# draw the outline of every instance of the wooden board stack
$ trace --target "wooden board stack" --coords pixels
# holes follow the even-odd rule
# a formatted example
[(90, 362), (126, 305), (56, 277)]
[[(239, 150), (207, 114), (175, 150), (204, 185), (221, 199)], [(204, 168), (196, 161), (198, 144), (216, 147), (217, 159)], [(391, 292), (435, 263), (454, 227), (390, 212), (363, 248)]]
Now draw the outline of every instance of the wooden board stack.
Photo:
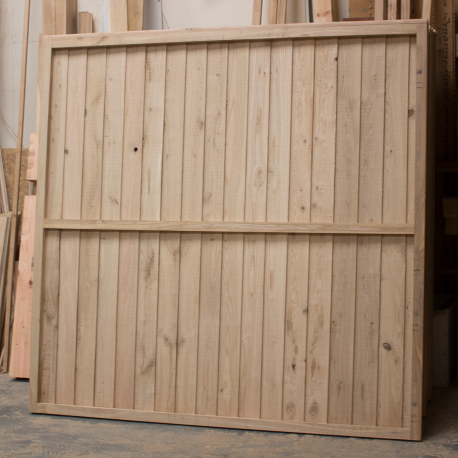
[(7, 258), (10, 234), (11, 218), (11, 213), (0, 214), (0, 352), (3, 356), (4, 346), (3, 344), (4, 330), (7, 324), (5, 322), (5, 290), (6, 274)]
[(9, 368), (9, 374), (11, 377), (24, 378), (29, 378), (30, 370), (31, 320), (32, 322), (32, 299), (33, 277), (33, 262), (34, 246), (35, 224), (36, 196), (26, 196), (24, 202), (24, 208), (22, 216), (22, 226), (20, 244), (20, 250), (18, 268), (18, 273), (15, 286), (14, 313), (11, 348), (11, 360)]
[(421, 439), (426, 188), (428, 69), (428, 21), (350, 23), (135, 32), (78, 37), (47, 37), (43, 40), (39, 144), (39, 154), (30, 408), (32, 412), (223, 427), (417, 440)]

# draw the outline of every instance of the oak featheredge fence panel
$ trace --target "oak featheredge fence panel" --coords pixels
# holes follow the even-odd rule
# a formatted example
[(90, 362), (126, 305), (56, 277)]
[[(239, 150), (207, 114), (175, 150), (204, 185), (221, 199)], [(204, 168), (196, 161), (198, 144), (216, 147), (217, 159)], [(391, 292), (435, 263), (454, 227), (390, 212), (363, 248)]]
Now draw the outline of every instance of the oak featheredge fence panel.
[(401, 21), (368, 26), (347, 24), (279, 26), (45, 38), (40, 103), (40, 153), (35, 268), (33, 356), (31, 376), (31, 410), (35, 412), (209, 426), (410, 439), (421, 438), (421, 400), (426, 134), (427, 22)]

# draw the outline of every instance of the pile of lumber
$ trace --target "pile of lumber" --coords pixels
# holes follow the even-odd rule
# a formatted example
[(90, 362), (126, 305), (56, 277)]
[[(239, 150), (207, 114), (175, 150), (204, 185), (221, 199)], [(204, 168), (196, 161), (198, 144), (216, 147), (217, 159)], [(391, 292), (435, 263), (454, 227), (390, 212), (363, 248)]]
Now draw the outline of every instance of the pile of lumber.
[(3, 357), (3, 346), (2, 346), (4, 330), (6, 325), (5, 320), (5, 300), (4, 295), (5, 289), (7, 256), (8, 250), (11, 221), (11, 213), (4, 213), (0, 215), (0, 347), (0, 351)]

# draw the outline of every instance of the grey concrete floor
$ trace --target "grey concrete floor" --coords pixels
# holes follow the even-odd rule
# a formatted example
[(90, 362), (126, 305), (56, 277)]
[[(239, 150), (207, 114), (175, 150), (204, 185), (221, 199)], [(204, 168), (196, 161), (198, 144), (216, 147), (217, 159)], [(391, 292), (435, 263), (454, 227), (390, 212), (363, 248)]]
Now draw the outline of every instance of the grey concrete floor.
[(130, 422), (37, 415), (28, 413), (28, 382), (11, 378), (3, 372), (0, 376), (0, 457), (51, 457), (188, 457), (315, 457), (361, 457), (378, 458), (399, 457), (458, 458), (458, 388), (435, 389), (433, 402), (429, 404), (424, 426), (424, 440), (420, 443), (396, 441), (274, 433)]

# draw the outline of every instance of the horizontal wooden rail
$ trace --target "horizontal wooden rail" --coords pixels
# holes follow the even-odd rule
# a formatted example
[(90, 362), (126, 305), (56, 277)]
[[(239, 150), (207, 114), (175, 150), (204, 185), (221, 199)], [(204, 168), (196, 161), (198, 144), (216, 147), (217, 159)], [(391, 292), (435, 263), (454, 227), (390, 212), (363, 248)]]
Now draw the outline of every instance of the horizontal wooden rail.
[(195, 426), (246, 429), (265, 431), (278, 431), (302, 434), (346, 435), (356, 437), (383, 438), (405, 440), (410, 439), (410, 429), (404, 428), (334, 424), (318, 424), (271, 420), (213, 416), (207, 415), (184, 414), (109, 408), (88, 407), (67, 405), (59, 405), (44, 403), (37, 403), (37, 413), (60, 415), (67, 415), (94, 418), (129, 420), (158, 423), (175, 424), (191, 424)]
[(50, 36), (45, 37), (45, 43), (52, 48), (71, 48), (76, 47), (146, 45), (153, 44), (186, 43), (215, 41), (266, 40), (279, 39), (363, 36), (392, 35), (415, 35), (419, 24), (427, 22), (423, 20), (410, 20), (406, 21), (378, 21), (363, 25), (359, 22), (335, 23), (270, 25), (261, 27), (255, 26), (197, 29), (186, 29), (131, 32), (111, 34), (110, 33), (98, 34)]
[(258, 222), (254, 223), (248, 222), (210, 222), (158, 221), (113, 221), (44, 219), (44, 229), (63, 230), (117, 231), (150, 231), (173, 232), (193, 232), (270, 233), (347, 234), (400, 235), (414, 235), (414, 224), (346, 224), (324, 223), (274, 223)]

